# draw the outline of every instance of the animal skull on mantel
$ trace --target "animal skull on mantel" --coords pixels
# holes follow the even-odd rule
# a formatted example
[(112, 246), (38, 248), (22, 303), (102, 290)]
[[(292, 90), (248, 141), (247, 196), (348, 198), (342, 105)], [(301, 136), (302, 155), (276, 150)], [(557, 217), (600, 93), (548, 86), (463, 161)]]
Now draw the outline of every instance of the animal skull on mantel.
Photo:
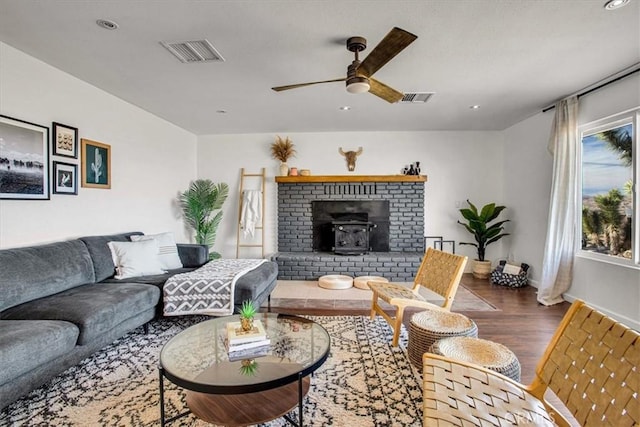
[(363, 148), (359, 147), (358, 151), (350, 151), (344, 152), (342, 148), (340, 147), (339, 149), (339, 153), (343, 155), (346, 159), (349, 172), (350, 171), (354, 171), (355, 169), (356, 158), (363, 152)]

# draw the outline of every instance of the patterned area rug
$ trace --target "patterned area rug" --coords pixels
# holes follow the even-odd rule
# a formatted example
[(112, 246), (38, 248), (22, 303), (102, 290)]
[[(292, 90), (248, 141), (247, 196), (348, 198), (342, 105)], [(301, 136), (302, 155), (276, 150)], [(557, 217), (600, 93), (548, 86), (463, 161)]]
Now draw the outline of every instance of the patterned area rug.
[[(0, 415), (0, 426), (159, 426), (158, 356), (163, 344), (180, 331), (207, 318), (202, 316), (155, 320), (150, 325), (150, 333), (146, 336), (139, 329), (125, 336), (5, 409)], [(422, 426), (422, 391), (406, 352), (407, 334), (403, 328), (399, 347), (390, 347), (392, 334), (388, 325), (378, 316), (374, 322), (363, 316), (308, 316), (326, 328), (331, 337), (331, 351), (328, 360), (314, 374), (310, 391), (305, 400), (305, 426), (346, 426), (353, 427)], [(186, 406), (183, 392), (167, 380), (165, 384), (168, 416), (182, 412)], [(190, 415), (169, 425), (184, 426), (211, 426)], [(276, 427), (288, 425), (284, 418), (260, 426)]]

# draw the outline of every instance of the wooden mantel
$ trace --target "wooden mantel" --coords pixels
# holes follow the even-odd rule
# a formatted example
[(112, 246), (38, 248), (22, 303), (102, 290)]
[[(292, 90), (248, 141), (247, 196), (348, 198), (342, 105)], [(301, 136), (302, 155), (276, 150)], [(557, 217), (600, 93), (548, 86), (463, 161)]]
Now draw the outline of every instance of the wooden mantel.
[(276, 176), (274, 180), (278, 183), (314, 183), (337, 182), (427, 182), (427, 175), (318, 175), (302, 176), (298, 176)]

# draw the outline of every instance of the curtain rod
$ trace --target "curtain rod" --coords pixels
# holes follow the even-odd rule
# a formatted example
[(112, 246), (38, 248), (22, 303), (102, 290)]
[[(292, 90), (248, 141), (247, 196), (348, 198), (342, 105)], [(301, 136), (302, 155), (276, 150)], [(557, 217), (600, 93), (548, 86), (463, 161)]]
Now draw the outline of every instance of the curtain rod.
[[(610, 80), (605, 81), (592, 88), (577, 93), (576, 96), (579, 98), (602, 88), (627, 77), (640, 71), (640, 67), (637, 66), (638, 64), (632, 67), (637, 67), (629, 71)], [(542, 110), (543, 113), (555, 108), (555, 104)]]

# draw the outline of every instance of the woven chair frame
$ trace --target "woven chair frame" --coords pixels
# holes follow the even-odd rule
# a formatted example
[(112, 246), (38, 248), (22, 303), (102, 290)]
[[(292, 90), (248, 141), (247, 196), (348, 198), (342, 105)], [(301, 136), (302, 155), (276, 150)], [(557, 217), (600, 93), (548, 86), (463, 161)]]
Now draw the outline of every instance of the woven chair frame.
[[(458, 288), (467, 261), (467, 257), (440, 251), (432, 248), (428, 248), (418, 270), (412, 289), (400, 284), (383, 282), (369, 281), (368, 284), (372, 292), (371, 320), (377, 314), (381, 315), (390, 325), (394, 332), (392, 345), (397, 347), (405, 307), (413, 307), (449, 311)], [(441, 307), (425, 300), (419, 293), (421, 286), (430, 290), (445, 298)], [(379, 298), (396, 308), (395, 316), (388, 315), (378, 303)]]
[(564, 331), (557, 335), (540, 362), (536, 370), (536, 378), (530, 389), (540, 397), (539, 390), (545, 385), (554, 392), (581, 425), (591, 425), (624, 427), (640, 425), (640, 404), (638, 400), (640, 391), (640, 334), (584, 304), (573, 307), (572, 316), (563, 323)]
[(419, 292), (420, 286), (427, 288), (445, 298), (443, 305), (444, 308), (450, 309), (454, 299), (466, 262), (466, 257), (429, 248), (426, 253), (425, 257), (418, 270), (414, 280), (413, 293)]
[(523, 391), (521, 385), (507, 377), (480, 366), (425, 352), (423, 360), (423, 391), (424, 395), (423, 410), (423, 427), (433, 427), (456, 426), (460, 427), (477, 426), (505, 426), (510, 425), (553, 426), (553, 420), (546, 410), (544, 403), (530, 394)]
[(602, 314), (578, 300), (572, 304), (549, 344), (536, 369), (536, 376), (531, 384), (526, 386), (485, 368), (426, 352), (423, 357), (424, 403), (424, 426), (449, 426), (523, 424), (568, 426), (572, 425), (543, 397), (548, 390), (552, 390), (581, 426), (629, 427), (640, 425), (640, 406), (637, 401), (640, 385), (640, 334), (624, 325)]

